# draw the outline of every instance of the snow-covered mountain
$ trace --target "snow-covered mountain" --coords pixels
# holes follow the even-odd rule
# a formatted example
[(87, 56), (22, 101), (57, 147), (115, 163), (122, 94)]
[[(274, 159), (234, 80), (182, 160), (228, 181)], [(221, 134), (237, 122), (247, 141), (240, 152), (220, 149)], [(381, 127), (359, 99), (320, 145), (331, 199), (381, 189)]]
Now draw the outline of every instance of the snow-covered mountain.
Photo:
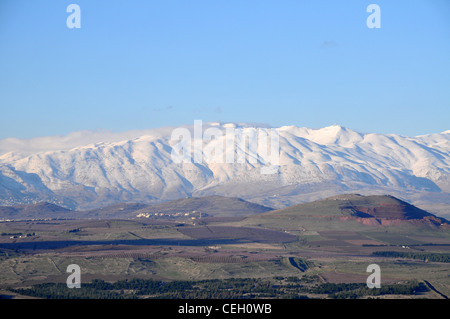
[[(238, 197), (264, 205), (277, 208), (342, 193), (355, 192), (366, 194), (392, 194), (426, 207), (433, 204), (434, 212), (444, 214), (450, 205), (450, 132), (411, 137), (356, 132), (350, 129), (336, 125), (318, 129), (290, 126), (275, 128), (271, 132), (278, 136), (278, 157), (271, 173), (262, 173), (261, 168), (267, 167), (267, 157), (259, 147), (255, 149), (236, 144), (227, 133), (231, 129), (244, 135), (262, 131), (269, 132), (267, 127), (242, 124), (203, 123), (200, 135), (193, 126), (182, 128), (189, 131), (191, 144), (194, 148), (190, 162), (176, 160), (173, 154), (180, 154), (180, 140), (174, 128), (165, 128), (143, 132), (123, 133), (123, 140), (117, 132), (112, 139), (95, 133), (91, 142), (85, 133), (82, 138), (72, 139), (67, 143), (60, 137), (37, 140), (2, 140), (0, 144), (0, 206), (41, 201), (48, 201), (71, 208), (86, 209), (123, 201), (149, 203), (189, 196), (210, 195), (214, 194)], [(77, 141), (82, 144), (74, 146)], [(236, 147), (228, 148), (235, 143)]]

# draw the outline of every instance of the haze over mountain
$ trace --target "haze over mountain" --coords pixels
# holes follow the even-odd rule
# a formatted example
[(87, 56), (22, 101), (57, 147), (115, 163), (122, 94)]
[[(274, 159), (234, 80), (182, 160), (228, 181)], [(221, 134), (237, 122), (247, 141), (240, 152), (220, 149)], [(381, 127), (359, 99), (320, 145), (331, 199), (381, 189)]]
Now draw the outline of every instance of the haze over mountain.
[[(258, 147), (255, 162), (249, 149), (244, 149), (246, 157), (243, 162), (212, 161), (207, 159), (219, 145), (223, 146), (227, 144), (226, 129), (233, 128), (244, 134), (255, 131), (255, 126), (244, 124), (203, 123), (203, 132), (210, 127), (224, 135), (201, 139), (203, 162), (177, 163), (170, 154), (180, 140), (171, 140), (172, 128), (162, 128), (149, 131), (144, 135), (124, 133), (122, 140), (119, 133), (102, 141), (98, 134), (94, 143), (75, 146), (75, 141), (84, 142), (86, 138), (70, 139), (69, 147), (63, 143), (61, 137), (49, 137), (44, 139), (49, 151), (37, 143), (27, 148), (24, 140), (0, 141), (2, 151), (7, 152), (0, 156), (0, 205), (13, 205), (47, 201), (73, 209), (90, 209), (121, 202), (154, 203), (191, 196), (218, 195), (237, 197), (270, 207), (278, 208), (339, 194), (354, 192), (364, 194), (390, 194), (407, 200), (434, 213), (445, 215), (450, 205), (450, 131), (434, 134), (411, 137), (389, 134), (361, 133), (336, 125), (318, 129), (290, 126), (276, 128), (279, 138), (279, 162), (272, 174), (261, 174), (261, 168), (266, 166), (263, 155)], [(235, 160), (242, 149), (236, 147), (232, 150)], [(195, 138), (193, 127), (188, 127)]]

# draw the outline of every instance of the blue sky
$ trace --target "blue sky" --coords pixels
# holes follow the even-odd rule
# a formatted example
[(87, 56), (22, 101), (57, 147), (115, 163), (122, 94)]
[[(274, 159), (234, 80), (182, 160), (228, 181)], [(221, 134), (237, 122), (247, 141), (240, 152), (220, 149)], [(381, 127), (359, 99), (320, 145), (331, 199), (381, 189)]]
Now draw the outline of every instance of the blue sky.
[[(136, 1), (51, 0), (45, 1), (1, 0), (0, 8), (0, 139), (8, 137), (29, 138), (39, 136), (62, 135), (81, 130), (108, 130), (116, 132), (193, 123), (195, 119), (207, 121), (268, 123), (273, 126), (292, 125), (316, 128), (337, 124), (362, 132), (393, 133), (405, 135), (416, 135), (441, 132), (450, 129), (450, 2), (446, 0), (341, 0), (180, 0)], [(66, 7), (73, 2), (81, 7), (81, 29), (68, 29)], [(381, 29), (368, 29), (366, 7), (373, 2), (381, 7)]]

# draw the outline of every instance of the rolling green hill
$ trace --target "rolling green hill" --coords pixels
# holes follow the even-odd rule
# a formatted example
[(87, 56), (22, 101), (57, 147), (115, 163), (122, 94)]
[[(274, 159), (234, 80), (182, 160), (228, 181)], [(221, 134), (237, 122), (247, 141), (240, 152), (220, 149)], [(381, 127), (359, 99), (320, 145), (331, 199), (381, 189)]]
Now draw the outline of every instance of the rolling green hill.
[(237, 198), (220, 196), (214, 195), (215, 196), (195, 197), (191, 197), (174, 200), (160, 204), (148, 206), (135, 212), (136, 214), (149, 212), (156, 213), (190, 212), (195, 211), (202, 212), (204, 216), (225, 217), (229, 217), (246, 216), (268, 212), (273, 210), (272, 208), (253, 203)]
[(220, 196), (206, 196), (204, 197), (191, 197), (173, 200), (157, 204), (129, 203), (120, 203), (86, 211), (77, 211), (71, 210), (48, 203), (41, 203), (25, 205), (7, 206), (0, 206), (0, 219), (42, 219), (46, 218), (61, 219), (80, 219), (99, 218), (104, 219), (127, 218), (135, 218), (140, 214), (162, 214), (161, 217), (172, 215), (179, 213), (187, 213), (196, 212), (197, 214), (202, 213), (204, 217), (245, 217), (250, 215), (263, 213), (273, 210), (272, 208), (249, 202), (239, 198)]
[(272, 211), (247, 218), (244, 223), (248, 225), (254, 225), (272, 228), (290, 229), (319, 231), (324, 230), (375, 230), (377, 226), (390, 228), (395, 227), (399, 230), (403, 229), (422, 228), (433, 230), (444, 229), (450, 229), (450, 223), (443, 218), (434, 215), (392, 196), (384, 195), (363, 196), (356, 194), (350, 194), (336, 196), (321, 200), (301, 204), (278, 210)]

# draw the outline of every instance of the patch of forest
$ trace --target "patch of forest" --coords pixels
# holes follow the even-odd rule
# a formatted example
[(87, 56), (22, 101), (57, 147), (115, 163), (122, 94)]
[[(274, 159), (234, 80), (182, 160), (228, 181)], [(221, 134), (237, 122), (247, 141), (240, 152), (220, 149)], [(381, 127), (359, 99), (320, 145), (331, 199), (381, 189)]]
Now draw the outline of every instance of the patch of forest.
[(257, 298), (290, 299), (308, 299), (312, 295), (318, 298), (332, 298), (345, 299), (394, 294), (399, 295), (416, 295), (430, 290), (423, 282), (413, 281), (395, 284), (386, 284), (379, 288), (368, 288), (366, 284), (360, 283), (321, 283), (316, 275), (300, 277), (276, 277), (269, 279), (239, 278), (191, 281), (164, 281), (140, 279), (124, 280), (113, 282), (108, 282), (96, 279), (91, 282), (82, 284), (80, 288), (68, 288), (66, 284), (60, 283), (52, 283), (36, 284), (29, 288), (9, 289), (22, 295), (48, 299), (139, 299), (143, 298), (164, 299), (253, 299)]
[(450, 253), (432, 253), (412, 252), (408, 252), (386, 251), (376, 251), (371, 254), (379, 257), (385, 257), (404, 258), (417, 259), (425, 261), (435, 262), (439, 262), (450, 263)]

